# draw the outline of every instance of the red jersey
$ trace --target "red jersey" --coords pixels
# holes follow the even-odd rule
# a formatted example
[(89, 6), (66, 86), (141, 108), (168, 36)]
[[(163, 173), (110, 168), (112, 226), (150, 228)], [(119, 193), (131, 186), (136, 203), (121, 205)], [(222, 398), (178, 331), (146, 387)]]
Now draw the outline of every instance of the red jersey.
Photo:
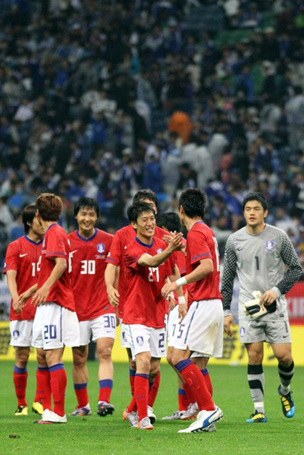
[(149, 327), (160, 328), (165, 327), (165, 316), (167, 312), (167, 307), (166, 300), (161, 297), (161, 289), (165, 283), (165, 279), (172, 274), (172, 270), (169, 260), (166, 261), (158, 267), (146, 267), (138, 265), (138, 261), (141, 256), (146, 253), (153, 256), (167, 248), (167, 244), (155, 236), (151, 245), (143, 244), (137, 237), (127, 245), (125, 249), (124, 259), (125, 263), (125, 273), (128, 289), (128, 294), (124, 304), (123, 322), (126, 324), (141, 324)]
[[(41, 254), (42, 242), (36, 243), (26, 235), (9, 244), (7, 249), (4, 269), (4, 273), (10, 270), (13, 270), (17, 272), (16, 279), (17, 289), (19, 295), (37, 283), (37, 265)], [(10, 320), (33, 320), (35, 315), (36, 309), (31, 303), (31, 299), (29, 299), (21, 314), (17, 313), (13, 308), (12, 303), (11, 305)]]
[(115, 312), (114, 308), (110, 303), (108, 299), (104, 277), (104, 274), (106, 265), (105, 261), (114, 236), (96, 228), (94, 235), (87, 239), (81, 236), (77, 230), (69, 235), (71, 247), (72, 271), (72, 281), (76, 310), (79, 321), (83, 321), (95, 319), (101, 315)]
[[(119, 309), (119, 317), (123, 319), (123, 311), (124, 303), (128, 295), (128, 286), (125, 275), (124, 268), (123, 257), (124, 259), (124, 252), (126, 245), (136, 238), (136, 231), (131, 224), (122, 228), (115, 233), (113, 241), (106, 262), (112, 264), (116, 266), (120, 266), (119, 289), (120, 298)], [(168, 235), (168, 232), (161, 228), (157, 226), (155, 228), (155, 237), (162, 239), (163, 235)], [(173, 269), (174, 265), (173, 260), (170, 257), (171, 264)]]
[[(41, 288), (51, 274), (55, 265), (54, 258), (64, 258), (69, 264), (70, 249), (70, 245), (67, 233), (65, 231), (58, 223), (53, 223), (48, 229), (44, 237), (41, 254), (41, 259), (39, 264), (38, 283), (38, 288)], [(70, 271), (70, 267), (69, 265), (61, 277), (51, 288), (47, 301), (55, 303), (72, 311), (75, 311), (75, 303), (72, 288), (72, 283)]]
[(220, 259), (217, 242), (214, 232), (202, 221), (200, 221), (195, 223), (187, 235), (186, 254), (186, 268), (187, 274), (191, 273), (199, 264), (200, 260), (207, 258), (211, 258), (213, 260), (214, 268), (213, 272), (203, 279), (187, 285), (189, 307), (193, 301), (216, 299), (222, 299), (222, 296), (220, 292)]

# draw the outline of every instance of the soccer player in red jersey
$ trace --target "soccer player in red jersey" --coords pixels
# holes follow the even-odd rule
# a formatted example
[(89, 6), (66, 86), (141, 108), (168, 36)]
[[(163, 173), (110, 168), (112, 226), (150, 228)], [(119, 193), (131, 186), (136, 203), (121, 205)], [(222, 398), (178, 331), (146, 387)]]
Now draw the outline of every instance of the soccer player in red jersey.
[[(15, 347), (15, 355), (14, 380), (15, 390), (18, 401), (18, 405), (15, 415), (20, 416), (28, 415), (28, 404), (26, 398), (27, 381), (28, 377), (27, 366), (32, 340), (33, 322), (36, 310), (34, 306), (29, 303), (24, 307), (22, 313), (18, 308), (19, 295), (25, 291), (29, 286), (34, 285), (37, 281), (37, 265), (41, 252), (43, 234), (43, 230), (36, 217), (36, 208), (34, 204), (26, 206), (22, 213), (22, 219), (24, 226), (25, 235), (11, 243), (7, 248), (4, 272), (7, 277), (8, 286), (12, 297), (10, 319), (11, 345)], [(44, 354), (42, 349), (37, 349), (37, 358), (38, 366), (36, 375), (37, 379), (37, 387), (35, 399), (31, 409), (38, 414), (42, 414), (43, 410), (42, 400), (43, 394), (43, 377), (47, 372), (47, 367)]]
[[(167, 260), (175, 250), (182, 248), (182, 233), (172, 233), (168, 246), (163, 240), (154, 237), (156, 222), (154, 209), (148, 203), (137, 203), (128, 208), (128, 216), (137, 234), (135, 238), (126, 246), (124, 255), (125, 271), (128, 287), (128, 296), (124, 303), (124, 312), (123, 316), (126, 332), (131, 345), (132, 355), (136, 360), (136, 371), (134, 383), (134, 397), (128, 409), (127, 417), (131, 424), (145, 430), (153, 429), (148, 414), (149, 375), (151, 368), (155, 371), (159, 370), (161, 357), (166, 356), (166, 344), (165, 321), (167, 313), (167, 305), (161, 294), (161, 289), (167, 278), (174, 279), (171, 266)], [(137, 408), (138, 420), (133, 418)]]
[(27, 290), (19, 298), (20, 308), (31, 297), (37, 309), (34, 321), (33, 332), (33, 346), (44, 349), (49, 372), (49, 379), (48, 386), (52, 394), (54, 405), (54, 412), (51, 402), (44, 404), (43, 418), (37, 422), (42, 424), (63, 423), (67, 422), (65, 411), (65, 394), (67, 383), (67, 376), (62, 357), (65, 346), (79, 346), (79, 325), (75, 309), (75, 304), (69, 267), (70, 246), (67, 233), (58, 223), (63, 205), (59, 196), (49, 193), (42, 193), (37, 199), (35, 204), (37, 208), (36, 216), (45, 233), (40, 257), (38, 265), (38, 283)]
[[(178, 297), (175, 292), (175, 302), (179, 302), (169, 313), (167, 328), (167, 360), (172, 366), (172, 356), (174, 349), (174, 336), (179, 327), (179, 323), (181, 322), (181, 316), (184, 318), (187, 312), (187, 308), (185, 296)], [(196, 403), (192, 403), (185, 389), (187, 389), (187, 385), (184, 386), (180, 378), (178, 377), (179, 382), (178, 395), (179, 410), (170, 415), (162, 418), (165, 420), (180, 420), (178, 419), (186, 420), (194, 417), (198, 413)], [(157, 216), (157, 225), (169, 232), (181, 232), (181, 226), (180, 219), (177, 213), (173, 212), (166, 212)], [(184, 251), (175, 251), (172, 256), (177, 264), (182, 277), (186, 274), (186, 257)], [(183, 239), (185, 247), (186, 247), (186, 240)], [(181, 309), (183, 309), (183, 314), (180, 315)]]
[(205, 194), (198, 189), (190, 188), (182, 193), (179, 200), (179, 212), (181, 221), (188, 231), (186, 249), (186, 275), (180, 278), (176, 282), (165, 284), (162, 291), (163, 296), (167, 297), (170, 292), (174, 291), (180, 286), (187, 284), (189, 310), (186, 316), (180, 324), (175, 336), (174, 349), (172, 357), (172, 362), (180, 376), (187, 385), (199, 408), (197, 419), (190, 427), (179, 432), (185, 433), (207, 431), (214, 428), (214, 424), (223, 417), (223, 413), (215, 404), (212, 397), (213, 388), (207, 368), (208, 361), (211, 356), (221, 357), (223, 348), (223, 320), (222, 297), (220, 291), (220, 260), (216, 238), (214, 233), (203, 221), (205, 209)]
[(100, 364), (98, 373), (100, 389), (98, 403), (98, 413), (101, 417), (114, 413), (114, 407), (110, 402), (113, 385), (114, 370), (111, 355), (116, 335), (116, 310), (110, 303), (107, 294), (104, 275), (106, 265), (105, 261), (113, 239), (113, 235), (95, 227), (99, 216), (99, 205), (95, 199), (83, 197), (75, 204), (74, 214), (78, 223), (78, 230), (69, 235), (72, 253), (72, 267), (73, 289), (75, 299), (76, 311), (79, 320), (80, 332), (80, 346), (73, 348), (73, 358), (74, 362), (73, 369), (74, 387), (78, 402), (77, 408), (71, 415), (78, 416), (91, 415), (88, 392), (88, 371), (86, 363), (88, 356), (88, 347), (92, 334), (92, 340), (97, 342), (97, 352)]
[[(131, 224), (117, 231), (115, 234), (107, 260), (107, 266), (105, 274), (105, 278), (109, 299), (112, 304), (118, 307), (118, 312), (121, 324), (121, 345), (127, 349), (129, 360), (129, 373), (132, 396), (134, 391), (134, 383), (136, 367), (135, 363), (132, 357), (130, 346), (125, 329), (123, 320), (124, 304), (128, 295), (128, 285), (125, 277), (123, 257), (125, 246), (136, 237), (136, 231)], [(149, 416), (153, 423), (156, 418), (153, 409), (154, 402), (155, 402), (159, 387), (161, 374), (159, 370), (154, 372), (150, 371), (150, 389), (148, 406)], [(157, 196), (151, 189), (143, 189), (134, 194), (133, 203), (144, 202), (151, 204), (156, 214), (158, 210), (158, 201)], [(162, 239), (164, 235), (169, 234), (163, 229), (157, 226), (155, 228), (155, 236)], [(169, 259), (177, 279), (180, 275), (178, 270), (175, 266), (174, 261)], [(117, 281), (117, 275), (119, 275), (119, 288), (117, 289), (115, 285)]]

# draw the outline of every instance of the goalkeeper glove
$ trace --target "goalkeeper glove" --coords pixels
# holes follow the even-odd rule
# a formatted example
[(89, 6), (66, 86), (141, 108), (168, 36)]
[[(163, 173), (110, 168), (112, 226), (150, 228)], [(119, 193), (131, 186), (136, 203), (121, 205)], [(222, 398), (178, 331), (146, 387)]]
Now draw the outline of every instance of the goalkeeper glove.
[(246, 315), (251, 317), (252, 319), (256, 319), (267, 313), (267, 310), (263, 303), (262, 305), (260, 302), (262, 295), (260, 291), (255, 291), (251, 294), (254, 296), (254, 299), (244, 303), (244, 310)]

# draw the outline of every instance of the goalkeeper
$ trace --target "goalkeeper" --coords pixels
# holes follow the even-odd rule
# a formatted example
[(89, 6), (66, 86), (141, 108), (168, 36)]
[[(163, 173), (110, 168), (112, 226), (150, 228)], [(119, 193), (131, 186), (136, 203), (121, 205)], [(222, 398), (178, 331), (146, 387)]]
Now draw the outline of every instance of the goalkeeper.
[(255, 192), (247, 195), (243, 202), (243, 209), (246, 226), (229, 236), (226, 244), (222, 285), (222, 290), (225, 319), (225, 331), (231, 337), (232, 331), (233, 317), (230, 310), (231, 306), (234, 279), (237, 275), (240, 284), (239, 313), (240, 341), (245, 344), (248, 355), (248, 382), (254, 406), (254, 412), (246, 422), (251, 423), (262, 423), (267, 422), (264, 404), (264, 388), (265, 380), (263, 370), (264, 341), (269, 342), (278, 361), (278, 371), (280, 379), (280, 384), (278, 389), (284, 415), (288, 418), (292, 418), (295, 413), (295, 405), (290, 386), (294, 372), (294, 364), (292, 356), (290, 327), (288, 318), (287, 303), (285, 295), (300, 278), (302, 271), (297, 255), (290, 240), (285, 232), (266, 223), (266, 218), (268, 214), (268, 206), (265, 197), (260, 193)]

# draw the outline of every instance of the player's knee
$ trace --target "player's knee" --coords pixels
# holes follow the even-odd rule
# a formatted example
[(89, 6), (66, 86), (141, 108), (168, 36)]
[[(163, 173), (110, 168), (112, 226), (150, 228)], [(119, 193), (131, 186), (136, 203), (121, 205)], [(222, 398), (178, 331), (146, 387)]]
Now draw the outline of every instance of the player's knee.
[(25, 368), (28, 362), (30, 351), (30, 349), (23, 349), (21, 350), (17, 350), (16, 353), (16, 362), (21, 368)]
[(45, 368), (47, 366), (46, 357), (44, 351), (41, 349), (37, 349), (37, 362), (40, 367)]
[(136, 364), (135, 360), (131, 359), (129, 361), (129, 365), (130, 369), (135, 370), (136, 370)]
[(81, 368), (86, 364), (87, 356), (84, 354), (86, 353), (75, 351), (77, 350), (73, 350), (73, 364), (75, 368)]
[(97, 353), (99, 360), (107, 361), (111, 360), (111, 358), (112, 348), (108, 347), (104, 348), (101, 348), (97, 349)]
[(147, 373), (145, 374), (150, 374), (151, 360), (150, 356), (148, 355), (141, 355), (136, 357), (136, 366), (137, 366), (136, 370), (142, 372)]
[(292, 356), (290, 352), (284, 352), (277, 355), (277, 359), (279, 363), (280, 364), (281, 364), (286, 368), (287, 368), (292, 364), (293, 360)]

